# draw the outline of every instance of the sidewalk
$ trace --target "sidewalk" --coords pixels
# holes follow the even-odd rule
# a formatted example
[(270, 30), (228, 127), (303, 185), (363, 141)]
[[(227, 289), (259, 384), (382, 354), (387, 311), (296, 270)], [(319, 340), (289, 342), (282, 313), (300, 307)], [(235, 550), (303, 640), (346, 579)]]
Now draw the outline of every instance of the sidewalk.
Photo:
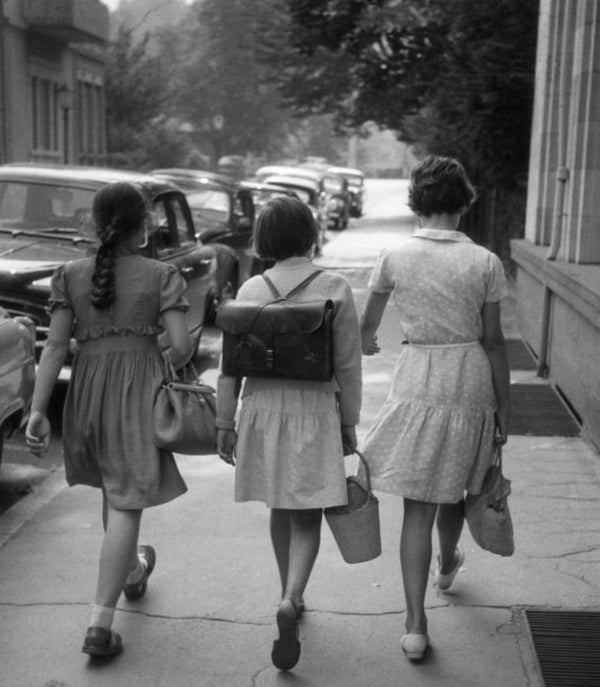
[[(371, 563), (345, 565), (325, 524), (322, 546), (306, 596), (307, 612), (301, 626), (302, 655), (293, 673), (282, 674), (270, 662), (279, 584), (268, 535), (268, 511), (262, 504), (233, 504), (233, 470), (214, 457), (180, 457), (178, 461), (189, 488), (188, 495), (144, 515), (142, 539), (155, 545), (159, 558), (145, 598), (135, 604), (121, 600), (114, 627), (123, 634), (125, 653), (108, 663), (91, 662), (79, 652), (95, 582), (97, 557), (101, 539), (99, 493), (86, 487), (65, 488), (61, 470), (0, 517), (0, 686), (5, 687), (150, 687), (260, 687), (289, 684), (305, 687), (543, 687), (522, 612), (524, 608), (600, 609), (598, 554), (600, 543), (600, 460), (597, 452), (582, 438), (511, 436), (504, 453), (505, 472), (514, 485), (510, 502), (515, 527), (516, 553), (508, 559), (495, 556), (476, 547), (466, 530), (462, 540), (468, 558), (450, 593), (438, 593), (431, 585), (426, 599), (432, 647), (422, 664), (409, 664), (398, 645), (404, 626), (404, 602), (397, 555), (402, 499), (380, 494), (383, 554)], [(363, 435), (384, 399), (399, 342), (389, 317), (379, 336), (386, 355), (364, 359), (364, 408), (360, 430)]]

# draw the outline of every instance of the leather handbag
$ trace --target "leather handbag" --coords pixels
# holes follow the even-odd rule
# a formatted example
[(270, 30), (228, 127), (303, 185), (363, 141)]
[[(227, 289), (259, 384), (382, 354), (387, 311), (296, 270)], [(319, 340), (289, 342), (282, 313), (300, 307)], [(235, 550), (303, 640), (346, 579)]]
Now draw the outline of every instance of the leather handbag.
[(216, 454), (216, 392), (214, 388), (203, 383), (191, 362), (177, 373), (168, 358), (165, 360), (166, 380), (161, 386), (156, 397), (153, 410), (153, 425), (154, 443), (159, 448), (180, 454), (197, 455)]
[(501, 447), (497, 446), (494, 463), (488, 469), (484, 478), (481, 493), (476, 495), (468, 494), (465, 503), (465, 514), (468, 527), (475, 542), (484, 549), (502, 556), (511, 556), (514, 552), (514, 536), (512, 520), (507, 498), (511, 492), (511, 482), (502, 474), (502, 458)]
[(316, 381), (329, 381), (333, 375), (333, 340), (332, 327), (334, 312), (334, 303), (330, 299), (314, 302), (294, 302), (289, 299), (309, 284), (321, 271), (315, 272), (284, 296), (280, 294), (267, 276), (263, 275), (276, 299), (266, 303), (239, 302), (234, 300), (226, 301), (219, 307), (216, 322), (223, 332), (222, 359), (222, 370), (226, 376), (300, 379)]

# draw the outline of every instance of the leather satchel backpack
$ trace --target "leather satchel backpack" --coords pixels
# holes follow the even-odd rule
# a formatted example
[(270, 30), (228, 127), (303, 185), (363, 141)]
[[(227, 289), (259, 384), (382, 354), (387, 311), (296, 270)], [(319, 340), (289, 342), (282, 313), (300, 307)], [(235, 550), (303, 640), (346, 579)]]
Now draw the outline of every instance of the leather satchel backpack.
[(306, 287), (323, 270), (317, 270), (284, 296), (280, 294), (270, 279), (263, 275), (275, 299), (266, 303), (239, 302), (234, 300), (224, 302), (218, 310), (216, 322), (223, 332), (222, 369), (225, 375), (239, 377), (285, 378), (318, 381), (329, 381), (333, 375), (332, 323), (334, 314), (334, 304), (332, 300), (304, 302), (292, 302), (293, 296)]

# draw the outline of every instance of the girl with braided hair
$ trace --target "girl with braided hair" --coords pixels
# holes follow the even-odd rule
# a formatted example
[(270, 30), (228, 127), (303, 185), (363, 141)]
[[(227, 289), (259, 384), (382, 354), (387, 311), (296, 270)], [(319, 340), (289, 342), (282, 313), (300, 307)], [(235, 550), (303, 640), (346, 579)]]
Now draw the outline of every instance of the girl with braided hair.
[(121, 637), (111, 629), (115, 608), (122, 591), (129, 602), (142, 598), (156, 559), (153, 547), (137, 544), (143, 508), (168, 502), (187, 491), (171, 454), (154, 446), (151, 423), (153, 399), (164, 378), (163, 365), (156, 337), (165, 329), (170, 341), (172, 363), (181, 368), (192, 352), (184, 314), (189, 306), (184, 298), (185, 282), (175, 267), (136, 254), (146, 240), (147, 207), (143, 196), (131, 183), (110, 183), (99, 190), (93, 200), (93, 218), (100, 243), (96, 256), (71, 262), (58, 268), (52, 278), (50, 332), (40, 361), (26, 438), (31, 451), (41, 457), (48, 449), (51, 428), (46, 413), (51, 394), (67, 355), (72, 335), (77, 343), (63, 415), (63, 435), (66, 478), (69, 485), (82, 484), (102, 489), (104, 536), (100, 556), (96, 595), (82, 649), (85, 654), (108, 656), (116, 654), (122, 650)]

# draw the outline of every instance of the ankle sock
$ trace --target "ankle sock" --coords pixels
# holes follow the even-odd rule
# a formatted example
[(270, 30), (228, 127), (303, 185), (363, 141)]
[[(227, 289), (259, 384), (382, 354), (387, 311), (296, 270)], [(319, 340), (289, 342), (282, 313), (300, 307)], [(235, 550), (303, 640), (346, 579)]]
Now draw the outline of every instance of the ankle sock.
[(94, 604), (90, 604), (91, 612), (91, 617), (89, 626), (93, 627), (97, 626), (109, 630), (111, 629), (115, 611), (115, 607), (106, 607)]
[(146, 563), (138, 557), (138, 561), (136, 566), (129, 574), (126, 580), (126, 584), (135, 584), (140, 581), (143, 577), (146, 571), (147, 567)]

